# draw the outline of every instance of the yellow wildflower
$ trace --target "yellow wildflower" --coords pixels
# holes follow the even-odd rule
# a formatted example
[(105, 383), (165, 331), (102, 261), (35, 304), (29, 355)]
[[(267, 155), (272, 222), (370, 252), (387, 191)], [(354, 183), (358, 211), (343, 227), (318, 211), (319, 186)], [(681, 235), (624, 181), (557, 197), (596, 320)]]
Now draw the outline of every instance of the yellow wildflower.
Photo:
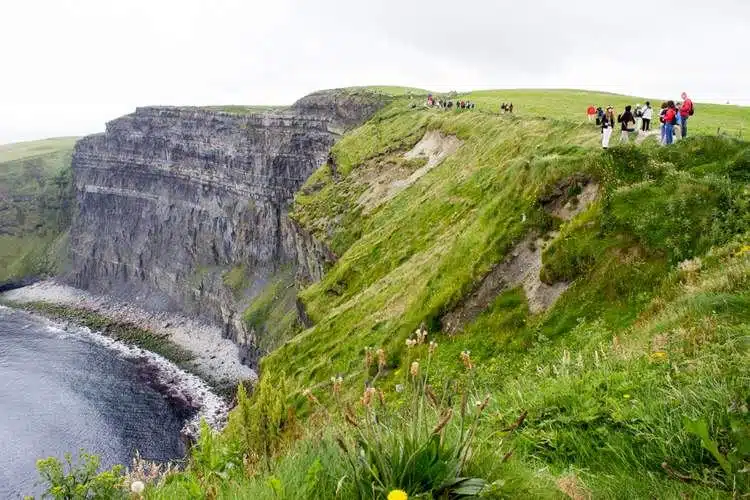
[(653, 352), (650, 356), (651, 359), (655, 361), (659, 361), (668, 359), (668, 354), (664, 351), (655, 351), (657, 352)]
[(387, 496), (387, 500), (407, 500), (408, 496), (406, 492), (402, 490), (391, 490)]

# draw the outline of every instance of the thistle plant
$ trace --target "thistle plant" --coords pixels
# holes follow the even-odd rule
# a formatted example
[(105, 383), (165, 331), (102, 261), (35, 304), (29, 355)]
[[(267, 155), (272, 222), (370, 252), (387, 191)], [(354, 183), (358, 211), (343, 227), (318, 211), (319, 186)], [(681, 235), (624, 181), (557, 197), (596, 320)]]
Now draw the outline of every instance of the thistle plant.
[[(366, 370), (377, 363), (378, 373), (366, 385), (358, 402), (354, 407), (339, 402), (342, 418), (337, 441), (350, 471), (345, 481), (352, 484), (354, 497), (384, 499), (394, 491), (402, 492), (409, 497), (423, 495), (433, 498), (458, 498), (476, 495), (485, 487), (485, 481), (479, 478), (466, 477), (465, 470), (472, 453), (477, 429), (481, 422), (491, 399), (490, 395), (479, 397), (464, 390), (460, 398), (450, 392), (457, 390), (451, 384), (447, 386), (441, 398), (430, 384), (430, 366), (439, 346), (436, 341), (427, 342), (427, 330), (421, 326), (406, 343), (411, 352), (419, 351), (426, 359), (410, 358), (406, 383), (397, 385), (393, 399), (400, 400), (406, 397), (405, 405), (398, 406), (376, 385), (385, 367), (385, 350), (371, 348), (365, 349), (364, 360)], [(471, 377), (474, 366), (467, 350), (459, 358)], [(341, 378), (333, 378), (333, 395), (341, 393)], [(454, 409), (450, 401), (461, 401), (459, 409)], [(476, 402), (473, 409), (468, 408), (470, 400)]]

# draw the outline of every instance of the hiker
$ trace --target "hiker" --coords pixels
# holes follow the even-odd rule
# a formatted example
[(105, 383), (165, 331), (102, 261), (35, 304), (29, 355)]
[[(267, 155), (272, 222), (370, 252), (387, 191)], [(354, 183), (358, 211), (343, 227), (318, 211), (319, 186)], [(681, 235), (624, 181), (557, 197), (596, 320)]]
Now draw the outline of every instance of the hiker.
[(630, 105), (627, 105), (623, 114), (618, 116), (618, 121), (621, 125), (621, 132), (620, 143), (629, 143), (629, 134), (635, 130), (635, 119), (631, 110), (632, 109)]
[(587, 109), (587, 117), (589, 122), (591, 122), (595, 119), (596, 111), (597, 113), (596, 108), (592, 105), (590, 105)]
[(503, 102), (500, 107), (501, 113), (505, 113), (507, 108), (506, 109), (506, 104), (507, 103)]
[(694, 114), (694, 108), (692, 100), (688, 96), (685, 92), (682, 92), (681, 97), (683, 101), (682, 105), (679, 109), (679, 113), (681, 121), (681, 137), (684, 138), (687, 136), (687, 124), (688, 118)]
[(601, 125), (601, 121), (604, 114), (604, 111), (601, 106), (600, 106), (596, 108), (596, 125), (599, 126)]
[(608, 149), (609, 142), (611, 137), (614, 126), (614, 112), (612, 107), (608, 105), (606, 112), (602, 115), (601, 122), (602, 145), (603, 149)]
[(673, 139), (674, 127), (677, 123), (677, 117), (678, 111), (675, 105), (674, 101), (667, 101), (667, 107), (664, 116), (664, 125), (665, 145), (670, 145), (673, 143)]
[(675, 125), (673, 130), (674, 134), (675, 141), (681, 137), (682, 123), (682, 117), (680, 113), (680, 109), (683, 103), (678, 101), (675, 105), (676, 112), (675, 119)]
[(668, 106), (667, 101), (663, 101), (660, 107), (659, 120), (661, 124), (660, 131), (661, 135), (660, 136), (660, 144), (665, 145), (666, 143), (666, 136), (665, 117)]
[(642, 126), (642, 107), (640, 103), (637, 103), (633, 109), (633, 115), (635, 119), (635, 130), (639, 130)]
[(650, 105), (650, 101), (646, 101), (644, 108), (642, 109), (641, 120), (642, 120), (641, 127), (641, 132), (648, 132), (650, 129), (650, 123), (652, 118), (653, 110)]
[(513, 104), (511, 101), (508, 106), (508, 112), (512, 114), (513, 112)]

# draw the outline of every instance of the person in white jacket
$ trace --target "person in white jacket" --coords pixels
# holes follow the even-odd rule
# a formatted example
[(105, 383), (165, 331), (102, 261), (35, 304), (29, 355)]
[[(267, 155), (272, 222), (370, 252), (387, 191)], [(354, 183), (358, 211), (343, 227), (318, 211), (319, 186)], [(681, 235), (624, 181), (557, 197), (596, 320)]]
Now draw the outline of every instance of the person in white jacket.
[(651, 106), (649, 101), (647, 101), (642, 109), (642, 113), (641, 120), (642, 118), (641, 129), (642, 132), (648, 132), (650, 129), (650, 124), (653, 114), (653, 110)]

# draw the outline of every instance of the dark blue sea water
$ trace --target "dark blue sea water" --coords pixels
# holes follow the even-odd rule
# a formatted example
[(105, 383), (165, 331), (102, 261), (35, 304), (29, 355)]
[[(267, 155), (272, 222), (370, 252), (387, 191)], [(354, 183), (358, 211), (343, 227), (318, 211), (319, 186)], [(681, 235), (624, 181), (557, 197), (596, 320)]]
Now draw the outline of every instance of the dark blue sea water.
[(186, 417), (185, 410), (174, 407), (158, 392), (148, 384), (149, 371), (142, 361), (126, 358), (79, 333), (66, 331), (52, 323), (20, 311), (0, 307), (0, 499), (21, 498), (24, 494), (39, 494), (35, 464), (38, 458), (50, 456), (62, 457), (65, 451), (75, 452), (80, 448), (101, 455), (103, 465), (128, 464), (136, 449), (145, 459), (164, 460), (181, 457), (185, 451), (179, 436)]

